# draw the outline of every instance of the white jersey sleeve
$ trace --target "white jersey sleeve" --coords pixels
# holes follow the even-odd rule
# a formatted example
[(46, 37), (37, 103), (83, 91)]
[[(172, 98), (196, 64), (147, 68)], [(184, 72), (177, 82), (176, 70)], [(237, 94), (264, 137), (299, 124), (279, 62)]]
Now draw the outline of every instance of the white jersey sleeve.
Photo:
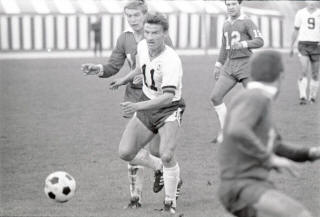
[(300, 10), (296, 13), (294, 23), (295, 28), (296, 28), (300, 29), (303, 17), (302, 16), (302, 10)]

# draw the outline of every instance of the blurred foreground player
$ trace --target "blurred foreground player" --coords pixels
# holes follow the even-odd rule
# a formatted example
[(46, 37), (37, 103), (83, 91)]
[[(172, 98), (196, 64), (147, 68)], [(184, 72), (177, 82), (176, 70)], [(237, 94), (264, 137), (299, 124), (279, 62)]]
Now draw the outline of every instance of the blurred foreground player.
[(220, 146), (218, 154), (221, 171), (220, 177), (222, 182), (219, 188), (219, 196), (220, 200), (226, 209), (235, 216), (240, 217), (260, 217), (264, 216), (275, 217), (312, 217), (310, 213), (302, 204), (276, 189), (272, 181), (268, 179), (270, 171), (274, 169), (280, 172), (287, 171), (296, 176), (296, 162), (313, 161), (320, 158), (320, 147), (304, 148), (298, 148), (284, 143), (275, 129), (272, 119), (272, 103), (279, 93), (283, 74), (283, 67), (280, 53), (273, 51), (264, 51), (254, 55), (251, 60), (251, 68), (250, 72), (252, 81), (248, 83), (246, 89), (235, 95), (230, 104), (230, 110), (226, 118), (225, 127), (223, 131), (224, 140)]

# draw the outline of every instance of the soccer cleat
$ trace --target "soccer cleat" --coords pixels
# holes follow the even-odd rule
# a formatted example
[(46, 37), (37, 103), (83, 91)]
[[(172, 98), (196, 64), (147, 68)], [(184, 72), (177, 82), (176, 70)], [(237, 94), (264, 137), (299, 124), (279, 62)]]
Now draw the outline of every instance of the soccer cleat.
[(129, 208), (133, 209), (140, 208), (141, 206), (140, 200), (139, 197), (132, 197), (130, 200), (129, 204), (124, 208)]
[(173, 202), (171, 201), (164, 201), (164, 208), (160, 211), (165, 212), (169, 212), (167, 213), (175, 214), (176, 212), (176, 207), (173, 207)]
[(300, 98), (300, 103), (298, 104), (302, 105), (306, 105), (307, 104), (307, 100), (304, 98)]
[(180, 194), (183, 183), (184, 182), (180, 179), (177, 186), (176, 197), (176, 201), (180, 196)]
[(163, 173), (161, 170), (156, 170), (154, 174), (154, 176), (155, 180), (154, 178), (153, 192), (156, 193), (160, 192), (164, 186)]
[(221, 132), (210, 142), (212, 143), (216, 143), (214, 144), (218, 143), (221, 143), (223, 140), (223, 134)]

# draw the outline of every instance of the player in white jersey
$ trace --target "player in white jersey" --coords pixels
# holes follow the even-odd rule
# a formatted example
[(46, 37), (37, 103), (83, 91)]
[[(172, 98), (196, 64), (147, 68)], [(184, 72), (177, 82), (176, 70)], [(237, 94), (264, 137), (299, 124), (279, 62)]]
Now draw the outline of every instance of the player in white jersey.
[[(295, 17), (294, 30), (292, 37), (290, 55), (293, 56), (294, 44), (298, 37), (298, 42), (299, 58), (302, 65), (302, 71), (301, 75), (298, 80), (298, 86), (300, 98), (300, 104), (303, 105), (307, 103), (307, 99), (309, 99), (311, 103), (315, 103), (319, 85), (319, 73), (320, 69), (319, 65), (320, 61), (320, 10), (317, 6), (318, 2), (314, 1), (308, 1), (306, 7), (298, 11)], [(311, 66), (311, 76), (309, 88), (309, 91), (307, 91), (308, 87), (308, 77), (307, 75), (309, 62)], [(309, 93), (307, 98), (307, 92)]]
[(164, 207), (163, 211), (171, 213), (175, 213), (176, 207), (176, 193), (180, 175), (180, 169), (175, 157), (175, 151), (177, 144), (178, 137), (177, 135), (180, 127), (181, 117), (185, 107), (184, 101), (181, 96), (182, 82), (182, 78), (183, 74), (181, 60), (174, 50), (164, 43), (164, 39), (168, 29), (168, 21), (163, 15), (156, 13), (147, 17), (144, 26), (144, 35), (145, 39), (139, 42), (137, 50), (137, 68), (124, 77), (114, 80), (111, 84), (111, 88), (115, 89), (133, 79), (137, 74), (143, 74), (143, 92), (139, 102), (135, 103), (131, 102), (125, 102), (120, 104), (125, 113), (130, 113), (135, 112), (134, 116), (129, 122), (125, 129), (120, 142), (119, 149), (120, 158), (131, 163), (150, 167), (144, 160), (149, 158), (149, 153), (140, 151), (158, 132), (160, 136), (159, 151), (163, 166), (163, 173), (165, 194)]

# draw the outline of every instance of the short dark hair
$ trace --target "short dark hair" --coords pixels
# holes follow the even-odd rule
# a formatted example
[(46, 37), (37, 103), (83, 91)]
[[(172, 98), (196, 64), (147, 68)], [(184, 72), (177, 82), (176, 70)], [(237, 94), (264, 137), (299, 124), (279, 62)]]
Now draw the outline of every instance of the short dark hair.
[(167, 18), (165, 16), (158, 12), (154, 13), (149, 13), (146, 18), (145, 23), (152, 24), (158, 24), (162, 26), (164, 32), (168, 31), (169, 26)]
[(271, 82), (269, 83), (276, 81), (280, 76), (284, 69), (282, 61), (282, 57), (280, 52), (272, 50), (267, 50), (259, 52), (258, 52), (252, 55), (250, 59), (250, 74), (252, 81)]
[(147, 5), (146, 5), (144, 0), (133, 0), (135, 1), (131, 1), (125, 5), (124, 10), (129, 9), (139, 9), (142, 13), (146, 14), (148, 12), (148, 8)]
[[(241, 4), (243, 0), (237, 0), (239, 4)], [(225, 5), (226, 3), (226, 1), (228, 0), (225, 0)]]

